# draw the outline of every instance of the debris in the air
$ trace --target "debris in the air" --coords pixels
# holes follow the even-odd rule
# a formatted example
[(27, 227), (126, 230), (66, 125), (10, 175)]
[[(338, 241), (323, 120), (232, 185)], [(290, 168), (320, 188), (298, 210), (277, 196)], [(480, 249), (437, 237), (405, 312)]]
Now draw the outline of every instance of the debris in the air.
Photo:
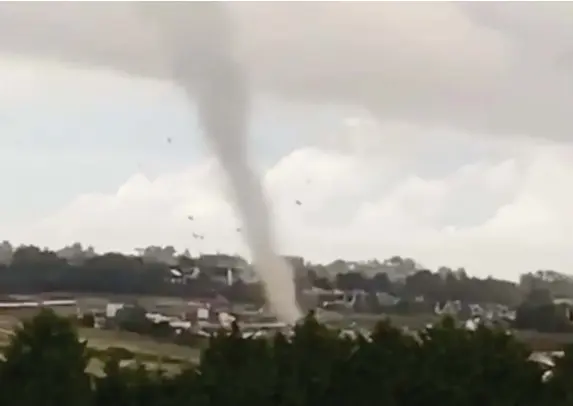
[(242, 231), (240, 227), (236, 229), (237, 232), (241, 232)]
[(296, 200), (295, 203), (300, 206), (302, 204), (300, 200)]
[(172, 141), (172, 140), (169, 136), (167, 139), (168, 144), (169, 143), (173, 142)]
[(188, 219), (192, 221), (194, 220), (194, 217), (192, 216), (188, 216)]

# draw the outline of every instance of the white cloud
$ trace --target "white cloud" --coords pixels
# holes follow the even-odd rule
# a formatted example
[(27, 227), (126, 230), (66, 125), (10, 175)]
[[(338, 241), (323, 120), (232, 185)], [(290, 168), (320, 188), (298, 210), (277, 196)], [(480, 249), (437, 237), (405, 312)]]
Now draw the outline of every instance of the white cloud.
[[(359, 155), (311, 148), (300, 149), (285, 157), (266, 173), (265, 183), (275, 211), (281, 251), (291, 254), (301, 254), (310, 259), (326, 261), (341, 257), (349, 259), (385, 258), (395, 254), (410, 256), (430, 267), (442, 265), (465, 266), (473, 273), (512, 277), (520, 273), (546, 267), (568, 272), (573, 264), (573, 220), (570, 216), (573, 198), (570, 186), (573, 182), (573, 149), (566, 147), (534, 146), (525, 154), (507, 149), (505, 160), (470, 163), (445, 176), (431, 178), (422, 172), (403, 173), (400, 182), (385, 182), (394, 175), (391, 170)], [(22, 228), (17, 237), (22, 241), (59, 246), (75, 241), (94, 244), (101, 250), (127, 250), (148, 244), (172, 244), (181, 249), (188, 247), (195, 251), (221, 251), (245, 253), (245, 248), (236, 229), (239, 225), (221, 190), (220, 171), (210, 158), (179, 173), (171, 173), (152, 180), (136, 173), (112, 195), (86, 195), (79, 197), (43, 222)], [(204, 241), (193, 240), (193, 233), (205, 234)]]

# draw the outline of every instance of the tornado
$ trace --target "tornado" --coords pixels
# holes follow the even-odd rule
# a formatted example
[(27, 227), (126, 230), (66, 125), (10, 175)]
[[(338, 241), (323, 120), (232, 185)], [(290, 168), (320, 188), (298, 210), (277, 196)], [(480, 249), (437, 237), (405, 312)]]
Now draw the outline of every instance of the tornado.
[(264, 285), (267, 300), (277, 318), (283, 322), (293, 324), (301, 317), (296, 299), (293, 270), (285, 260), (276, 253), (274, 231), (267, 200), (262, 189), (261, 182), (250, 163), (248, 145), (248, 136), (251, 107), (251, 97), (246, 74), (240, 62), (234, 57), (232, 21), (228, 17), (224, 4), (213, 2), (144, 4), (138, 6), (155, 26), (172, 68), (173, 75), (172, 79), (184, 89), (190, 100), (196, 100), (204, 135), (225, 173), (231, 187), (231, 195), (234, 206), (243, 224), (244, 235), (252, 256), (254, 269)]

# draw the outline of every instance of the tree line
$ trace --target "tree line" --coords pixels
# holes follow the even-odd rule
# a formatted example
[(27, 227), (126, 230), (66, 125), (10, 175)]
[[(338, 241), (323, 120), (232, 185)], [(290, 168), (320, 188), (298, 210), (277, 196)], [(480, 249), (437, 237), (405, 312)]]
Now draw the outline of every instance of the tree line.
[[(196, 265), (196, 260), (187, 253), (177, 255), (172, 247), (150, 247), (140, 250), (139, 255), (126, 255), (118, 253), (96, 254), (92, 248), (84, 249), (78, 243), (57, 252), (33, 246), (22, 246), (15, 248), (5, 241), (0, 246), (0, 293), (76, 292), (153, 295), (204, 296), (222, 295), (232, 300), (262, 303), (262, 288), (256, 283), (238, 279), (230, 286), (205, 270), (183, 284), (170, 283), (170, 269), (189, 269)], [(391, 270), (406, 275), (398, 280), (389, 278), (387, 271), (367, 272), (360, 269), (329, 273), (328, 266), (305, 264), (303, 269), (297, 269), (296, 280), (299, 290), (313, 288), (348, 291), (381, 292), (391, 294), (405, 301), (413, 301), (421, 297), (429, 303), (457, 300), (469, 303), (497, 303), (514, 307), (523, 301), (524, 295), (533, 289), (546, 289), (555, 297), (573, 297), (573, 283), (569, 277), (552, 271), (542, 271), (523, 275), (520, 282), (516, 283), (491, 277), (479, 278), (469, 276), (463, 269), (453, 270), (443, 267), (436, 271), (415, 269), (413, 259), (395, 257), (390, 260)]]
[(311, 313), (296, 327), (292, 336), (278, 334), (271, 339), (243, 338), (235, 324), (230, 331), (222, 331), (212, 336), (208, 347), (202, 352), (199, 364), (185, 366), (178, 372), (169, 374), (143, 366), (121, 367), (117, 358), (110, 354), (102, 373), (96, 376), (86, 372), (91, 355), (87, 344), (79, 339), (72, 323), (45, 310), (16, 330), (4, 352), (4, 359), (0, 364), (0, 405), (21, 406), (111, 406), (178, 406), (182, 404), (208, 406), (269, 406), (364, 405), (425, 406), (434, 404), (458, 406), (532, 406), (573, 404), (573, 350), (566, 347), (563, 357), (557, 358), (553, 369), (531, 360), (528, 347), (503, 331), (481, 326), (474, 331), (457, 328), (452, 319), (447, 319), (414, 335), (393, 327), (389, 322), (380, 322), (369, 336), (347, 337), (319, 323)]

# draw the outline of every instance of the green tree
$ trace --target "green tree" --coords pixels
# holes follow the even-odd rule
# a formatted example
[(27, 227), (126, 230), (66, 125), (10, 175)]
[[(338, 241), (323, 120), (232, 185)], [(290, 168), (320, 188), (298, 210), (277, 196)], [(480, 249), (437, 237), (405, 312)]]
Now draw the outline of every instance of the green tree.
[(553, 369), (548, 371), (548, 383), (547, 383), (550, 396), (550, 400), (552, 404), (559, 404), (568, 405), (573, 404), (573, 386), (571, 386), (573, 374), (573, 345), (569, 345), (564, 348), (563, 356), (554, 358), (555, 365)]
[(504, 331), (491, 329), (481, 326), (475, 331), (470, 331), (456, 327), (452, 318), (444, 318), (442, 322), (420, 333), (421, 344), (417, 355), (416, 368), (412, 368), (413, 375), (409, 383), (416, 389), (409, 392), (407, 405), (423, 405), (437, 403), (444, 405), (540, 405), (539, 400), (543, 398), (543, 392), (540, 386), (542, 370), (536, 365), (528, 361), (530, 353), (525, 347)]
[(91, 402), (90, 377), (85, 373), (89, 358), (85, 343), (79, 341), (76, 331), (68, 320), (59, 317), (49, 310), (43, 310), (31, 320), (24, 321), (22, 326), (17, 328), (5, 352), (5, 361), (2, 366), (0, 383), (1, 387), (2, 404), (8, 404), (14, 406), (31, 406), (35, 405), (52, 406), (66, 406), (89, 405)]
[(120, 362), (119, 357), (110, 357), (106, 362), (104, 368), (104, 376), (96, 379), (95, 396), (95, 406), (107, 406), (112, 404), (115, 406), (130, 406), (132, 398), (129, 388), (128, 376), (124, 372), (120, 366)]
[(418, 343), (413, 336), (404, 334), (385, 320), (377, 324), (372, 333), (370, 339), (360, 335), (351, 345), (348, 357), (341, 358), (342, 362), (338, 362), (326, 393), (327, 404), (354, 405), (363, 405), (382, 404), (390, 406), (403, 404), (404, 395), (411, 390), (410, 384), (415, 373), (415, 363)]
[(532, 406), (573, 404), (573, 351), (568, 346), (563, 357), (555, 360), (555, 367), (548, 379), (542, 379), (547, 369), (530, 360), (531, 351), (504, 330), (479, 326), (474, 332), (461, 328), (450, 318), (446, 318), (432, 327), (416, 333), (402, 331), (386, 321), (378, 323), (371, 334), (348, 338), (318, 322), (312, 312), (295, 328), (293, 337), (279, 334), (273, 339), (244, 338), (237, 324), (229, 331), (222, 331), (211, 338), (209, 347), (203, 352), (199, 366), (186, 368), (174, 375), (147, 369), (141, 364), (131, 367), (121, 367), (117, 351), (110, 351), (103, 375), (92, 380), (85, 372), (88, 359), (85, 344), (81, 343), (69, 322), (49, 311), (44, 311), (18, 329), (6, 352), (6, 360), (0, 367), (0, 405), (21, 406), (51, 405), (134, 406), (176, 406), (183, 405), (206, 406), (310, 406), (323, 405), (336, 406), (384, 404), (390, 406), (426, 406), (434, 403), (446, 406)]
[(265, 340), (260, 340), (249, 338), (243, 338), (237, 324), (234, 323), (230, 332), (221, 331), (212, 337), (209, 347), (203, 352), (199, 369), (201, 386), (210, 405), (262, 405), (269, 404), (272, 394), (274, 373), (269, 343)]
[(516, 313), (515, 328), (535, 330), (542, 332), (562, 332), (571, 331), (572, 327), (567, 315), (567, 309), (559, 305), (554, 305), (551, 293), (545, 289), (533, 289), (526, 297), (522, 304), (517, 309)]
[(284, 336), (279, 336), (274, 340), (273, 362), (276, 369), (276, 396), (274, 400), (278, 405), (299, 406), (305, 405), (324, 404), (327, 393), (334, 373), (351, 353), (352, 345), (351, 340), (338, 338), (338, 333), (317, 322), (314, 312), (309, 312), (302, 323), (294, 329), (294, 335), (290, 340), (286, 340)]

